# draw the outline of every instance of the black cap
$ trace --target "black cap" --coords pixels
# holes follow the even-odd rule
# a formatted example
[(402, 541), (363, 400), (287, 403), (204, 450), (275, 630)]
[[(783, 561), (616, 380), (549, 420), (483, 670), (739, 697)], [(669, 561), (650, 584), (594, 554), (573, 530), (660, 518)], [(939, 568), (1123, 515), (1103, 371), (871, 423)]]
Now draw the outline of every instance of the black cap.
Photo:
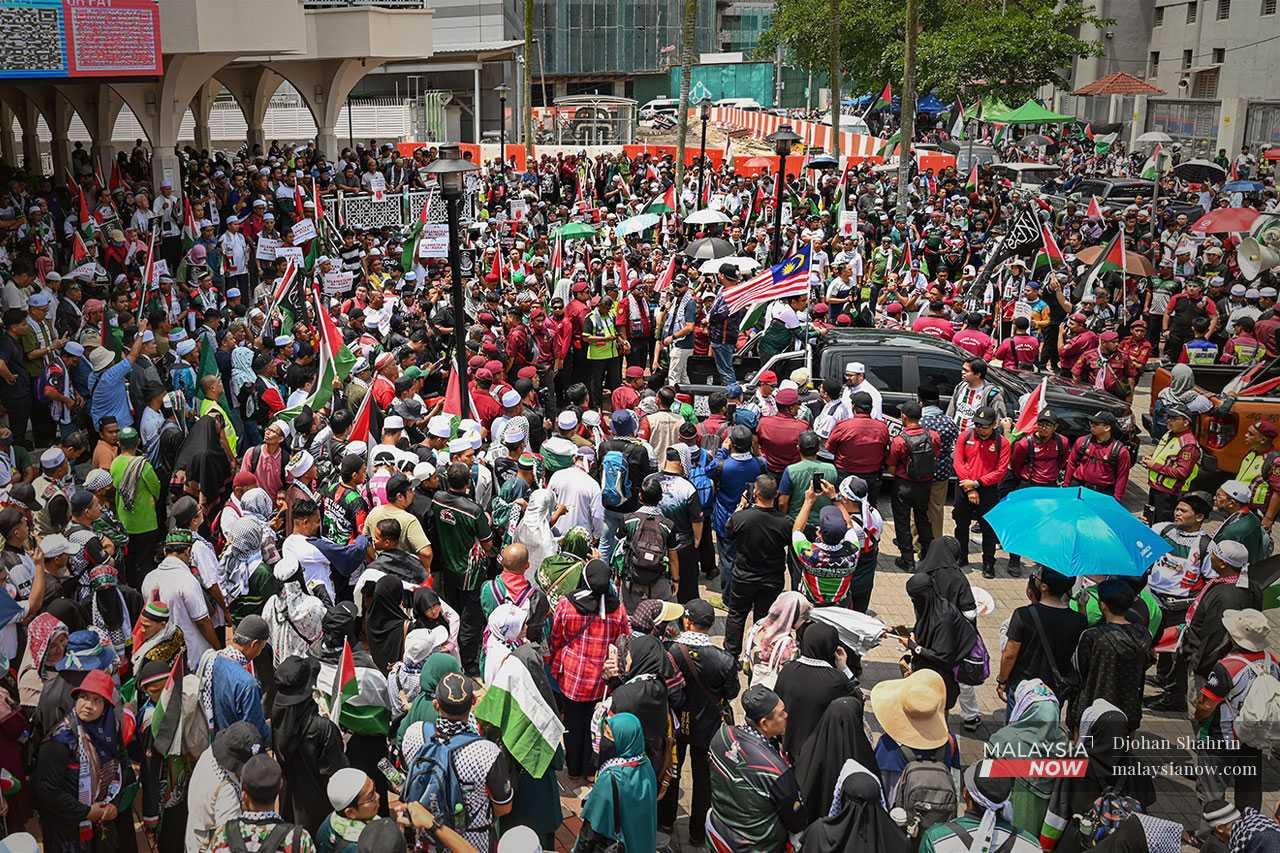
[(1114, 428), (1117, 426), (1117, 420), (1114, 414), (1108, 411), (1097, 411), (1090, 419), (1090, 424), (1104, 424)]
[(1059, 424), (1059, 419), (1051, 410), (1047, 409), (1042, 410), (1037, 417), (1037, 422), (1053, 424)]
[(395, 820), (388, 818), (376, 818), (366, 824), (357, 839), (357, 853), (403, 853), (407, 848), (404, 834), (400, 829)]
[(473, 680), (459, 673), (449, 673), (442, 678), (436, 688), (434, 697), (443, 712), (457, 716), (466, 714), (471, 708), (474, 701), (475, 685)]
[(269, 624), (262, 616), (255, 614), (246, 615), (235, 627), (234, 632), (235, 637), (253, 641), (270, 642)]
[(995, 410), (988, 406), (983, 406), (974, 414), (973, 421), (976, 426), (991, 426), (995, 424), (997, 418)]
[(276, 707), (287, 707), (303, 703), (312, 697), (319, 665), (314, 658), (291, 655), (285, 659), (276, 667), (275, 674), (276, 691), (274, 701)]
[(273, 804), (280, 790), (282, 779), (282, 769), (275, 759), (263, 752), (255, 755), (245, 762), (240, 774), (241, 787), (256, 804)]
[(391, 501), (412, 489), (412, 483), (410, 479), (401, 472), (396, 472), (390, 476), (386, 483), (385, 492), (388, 500)]
[(781, 700), (777, 693), (762, 684), (750, 686), (742, 695), (742, 704), (746, 718), (752, 722), (758, 722), (772, 712)]
[(709, 628), (714, 624), (715, 618), (714, 610), (711, 604), (700, 598), (689, 600), (684, 605), (684, 614), (693, 625), (702, 628)]
[(1176, 417), (1187, 419), (1191, 418), (1190, 412), (1184, 404), (1175, 402), (1166, 408), (1166, 419)]
[(241, 720), (233, 723), (218, 733), (214, 738), (211, 748), (217, 765), (229, 773), (239, 775), (246, 762), (261, 749), (261, 740), (257, 728), (249, 722)]
[(740, 274), (738, 269), (735, 265), (726, 263), (719, 268), (719, 274), (731, 281), (740, 281)]

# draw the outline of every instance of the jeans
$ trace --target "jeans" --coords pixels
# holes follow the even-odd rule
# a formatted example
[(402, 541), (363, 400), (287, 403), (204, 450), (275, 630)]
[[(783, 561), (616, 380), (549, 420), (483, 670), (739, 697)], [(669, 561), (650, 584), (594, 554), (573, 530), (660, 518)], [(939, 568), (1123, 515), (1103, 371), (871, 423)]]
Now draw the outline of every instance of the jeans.
[(734, 542), (721, 534), (716, 534), (716, 544), (718, 556), (722, 598), (727, 607), (730, 595), (732, 572), (737, 550)]
[(734, 350), (733, 345), (712, 343), (711, 347), (716, 367), (721, 383), (727, 386), (738, 382), (733, 364)]
[(729, 612), (726, 622), (724, 649), (736, 659), (741, 654), (744, 630), (749, 612), (753, 612), (753, 621), (758, 621), (766, 615), (774, 602), (783, 590), (782, 583), (772, 582), (746, 581), (738, 579), (733, 582), (733, 589), (729, 604)]
[(600, 541), (601, 559), (610, 564), (614, 548), (618, 545), (626, 514), (604, 507), (604, 532)]

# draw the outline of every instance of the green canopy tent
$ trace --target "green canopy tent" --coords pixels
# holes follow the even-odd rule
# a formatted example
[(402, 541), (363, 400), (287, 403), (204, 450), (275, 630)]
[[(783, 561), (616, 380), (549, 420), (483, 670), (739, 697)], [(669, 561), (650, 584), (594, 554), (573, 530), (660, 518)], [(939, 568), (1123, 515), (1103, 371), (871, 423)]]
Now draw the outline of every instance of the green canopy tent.
[(985, 122), (996, 122), (1003, 121), (1002, 117), (1012, 111), (999, 97), (988, 100), (983, 100), (965, 109), (965, 120), (971, 120), (975, 119)]
[(1073, 122), (1077, 120), (1075, 116), (1058, 114), (1046, 109), (1030, 98), (1025, 103), (1016, 109), (998, 117), (988, 117), (984, 120), (1013, 125), (1034, 125), (1052, 123), (1062, 123)]

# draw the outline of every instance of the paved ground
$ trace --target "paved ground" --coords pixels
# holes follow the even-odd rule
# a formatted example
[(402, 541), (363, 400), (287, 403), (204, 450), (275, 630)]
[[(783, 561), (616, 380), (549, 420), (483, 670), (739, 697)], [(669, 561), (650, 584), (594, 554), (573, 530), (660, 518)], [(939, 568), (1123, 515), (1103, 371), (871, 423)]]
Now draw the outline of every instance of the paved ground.
[[(881, 540), (881, 551), (871, 609), (886, 625), (913, 624), (915, 615), (903, 588), (909, 575), (895, 568), (892, 561), (897, 557), (888, 499), (883, 497), (880, 508), (887, 521)], [(1025, 578), (1008, 578), (1005, 573), (1005, 553), (1000, 551), (997, 562), (998, 578), (988, 581), (975, 572), (971, 582), (989, 591), (996, 601), (996, 611), (980, 620), (979, 628), (995, 662), (999, 656), (1001, 627), (1014, 609), (1027, 603)], [(1201, 811), (1194, 789), (1194, 779), (1171, 773), (1157, 774), (1155, 781), (1158, 799), (1151, 813), (1189, 825)], [(1004, 704), (997, 698), (993, 679), (976, 690), (985, 718), (976, 735), (964, 734), (959, 717), (953, 713), (950, 722), (952, 730), (958, 733), (965, 766), (982, 757), (985, 739), (1004, 724)], [(899, 645), (889, 640), (864, 658), (863, 687), (867, 689), (877, 682), (898, 677)], [(1165, 739), (1174, 744), (1192, 732), (1185, 716), (1146, 713), (1140, 733)], [(567, 818), (558, 838), (558, 848), (568, 850), (579, 824), (580, 796), (586, 789), (567, 788), (567, 780), (562, 778), (562, 804)], [(674, 850), (694, 850), (687, 843), (687, 815), (691, 783), (687, 766), (682, 783), (682, 814), (677, 823)], [(1264, 768), (1264, 809), (1268, 814), (1275, 808), (1280, 784), (1280, 762), (1272, 761)], [(1146, 501), (1145, 469), (1135, 467), (1131, 476), (1142, 481), (1131, 483), (1124, 503), (1137, 513)], [(1174, 766), (1195, 764), (1186, 750), (1160, 756)], [(1148, 400), (1144, 383), (1135, 397), (1135, 411), (1140, 414), (1147, 410)], [(980, 538), (976, 536), (970, 546), (975, 549), (970, 562), (980, 564)], [(880, 732), (868, 705), (868, 722), (874, 731)], [(945, 525), (947, 534), (954, 530), (949, 511)], [(714, 633), (719, 637), (723, 630), (723, 620), (718, 620)], [(707, 588), (708, 593), (718, 591), (718, 580)]]

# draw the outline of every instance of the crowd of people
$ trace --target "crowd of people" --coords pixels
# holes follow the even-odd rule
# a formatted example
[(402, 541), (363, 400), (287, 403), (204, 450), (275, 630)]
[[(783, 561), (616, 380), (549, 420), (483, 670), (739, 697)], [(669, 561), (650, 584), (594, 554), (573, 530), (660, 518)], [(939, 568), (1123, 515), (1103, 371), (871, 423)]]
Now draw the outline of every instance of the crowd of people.
[[(582, 794), (574, 850), (843, 851), (1179, 850), (1182, 843), (1239, 853), (1280, 850), (1280, 824), (1262, 812), (1262, 778), (1228, 770), (1259, 766), (1277, 727), (1250, 710), (1280, 670), (1250, 566), (1268, 557), (1280, 496), (1274, 422), (1249, 427), (1255, 460), (1213, 494), (1197, 491), (1196, 419), (1208, 408), (1191, 369), (1205, 360), (1241, 364), (1278, 355), (1275, 279), (1243, 280), (1231, 240), (1193, 234), (1178, 202), (1211, 209), (1233, 201), (1218, 188), (1164, 176), (1157, 201), (1097, 211), (1085, 199), (1056, 208), (981, 171), (975, 186), (954, 170), (913, 174), (907, 199), (870, 162), (789, 177), (787, 222), (772, 234), (773, 176), (693, 169), (677, 187), (669, 157), (542, 156), (524, 173), (494, 162), (468, 180), (476, 214), (457, 245), (466, 298), (458, 315), (445, 262), (415, 253), (416, 233), (330, 221), (334, 195), (431, 186), (434, 150), (371, 145), (327, 158), (311, 144), (225, 154), (184, 150), (179, 184), (153, 184), (141, 144), (101, 173), (77, 147), (66, 187), (9, 170), (0, 203), (3, 333), (0, 337), (0, 655), (0, 805), (10, 831), (37, 828), (48, 851), (552, 850), (563, 827), (562, 789)], [(1149, 483), (1148, 519), (1175, 549), (1142, 577), (1069, 577), (1035, 565), (999, 648), (988, 651), (976, 626), (991, 613), (968, 575), (1022, 577), (1018, 554), (997, 567), (998, 537), (983, 516), (1012, 488), (1075, 484), (1123, 499), (1132, 477)], [(920, 385), (918, 399), (886, 412), (881, 380), (855, 360), (839, 376), (738, 374), (734, 352), (758, 332), (760, 354), (823, 346), (846, 326), (910, 330), (948, 340), (969, 354), (953, 386)], [(1157, 399), (1151, 452), (1108, 411), (1071, 439), (1047, 407), (1020, 433), (1014, 426), (1024, 405), (988, 380), (993, 366), (1067, 376), (1124, 400), (1162, 357), (1173, 378)], [(1153, 816), (1154, 790), (1125, 743), (1150, 713), (1181, 713), (1205, 740), (1198, 759), (1225, 771), (1196, 777), (1203, 814), (1180, 823)], [(730, 306), (723, 293), (748, 277), (731, 263), (709, 268), (683, 250), (708, 236), (768, 268), (773, 244), (810, 264), (807, 284), (764, 305)], [(1136, 172), (1141, 160), (1066, 132), (1047, 147), (1001, 151), (1062, 165), (1065, 187), (1092, 175)], [(1076, 779), (992, 778), (981, 759), (1057, 749), (1088, 755), (1088, 771)], [(1029, 214), (1063, 251), (1046, 265), (1001, 250), (1016, 218)], [(1147, 277), (1087, 267), (1075, 255), (1116, 237), (1159, 271)], [(885, 626), (874, 617), (878, 575), (903, 572), (914, 624)], [(984, 725), (976, 687), (993, 681), (1001, 701), (982, 755), (962, 755), (957, 733)], [(862, 656), (875, 643), (901, 646), (901, 678), (864, 678)], [(716, 389), (702, 413), (687, 389), (695, 358), (709, 359)], [(724, 226), (685, 226), (681, 213), (710, 204), (731, 220)], [(463, 325), (468, 387), (456, 389), (454, 330)], [(619, 238), (619, 222), (660, 209), (660, 223)], [(301, 264), (278, 252), (307, 218)], [(1278, 194), (1269, 179), (1247, 202), (1274, 211)], [(898, 556), (880, 559), (887, 514)], [(349, 290), (328, 289), (333, 272), (352, 273)]]

